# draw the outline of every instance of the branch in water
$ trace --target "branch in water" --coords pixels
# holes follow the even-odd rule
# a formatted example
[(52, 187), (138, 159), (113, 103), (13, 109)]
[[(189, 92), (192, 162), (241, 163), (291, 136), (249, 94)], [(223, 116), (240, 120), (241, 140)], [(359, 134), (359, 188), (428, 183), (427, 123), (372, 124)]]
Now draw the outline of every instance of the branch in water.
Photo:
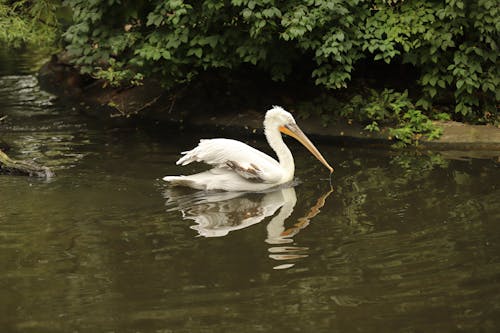
[(0, 149), (0, 173), (10, 174), (17, 175), (24, 175), (38, 177), (46, 178), (48, 179), (53, 177), (54, 173), (47, 167), (38, 165), (32, 162), (24, 161), (13, 160)]

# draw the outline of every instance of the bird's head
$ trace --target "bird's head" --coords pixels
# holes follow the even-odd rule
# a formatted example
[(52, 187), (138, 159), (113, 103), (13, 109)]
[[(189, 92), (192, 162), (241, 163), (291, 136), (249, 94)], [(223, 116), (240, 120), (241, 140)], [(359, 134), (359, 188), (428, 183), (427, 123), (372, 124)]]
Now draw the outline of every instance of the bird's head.
[(333, 169), (324, 158), (318, 150), (308, 138), (297, 125), (295, 120), (291, 114), (283, 109), (283, 107), (275, 106), (266, 113), (264, 124), (266, 128), (277, 128), (280, 132), (290, 136), (296, 139), (308, 149), (323, 165), (329, 169), (330, 173), (332, 173)]
[(288, 124), (296, 124), (296, 122), (291, 113), (288, 112), (281, 107), (279, 106), (273, 106), (273, 108), (266, 112), (265, 121), (268, 122), (272, 123), (277, 126), (284, 126)]

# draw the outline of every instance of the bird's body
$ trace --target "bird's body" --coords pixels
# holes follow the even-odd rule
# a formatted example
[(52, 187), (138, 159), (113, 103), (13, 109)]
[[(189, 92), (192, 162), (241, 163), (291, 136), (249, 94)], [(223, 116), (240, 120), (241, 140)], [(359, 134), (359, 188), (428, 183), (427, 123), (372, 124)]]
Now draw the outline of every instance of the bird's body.
[(279, 107), (274, 107), (266, 113), (264, 123), (265, 133), (268, 143), (276, 153), (278, 161), (262, 152), (239, 141), (221, 138), (201, 140), (197, 147), (189, 151), (183, 152), (183, 156), (178, 160), (176, 164), (186, 165), (193, 162), (204, 162), (214, 167), (207, 171), (192, 175), (184, 176), (167, 176), (162, 179), (173, 185), (182, 186), (203, 190), (248, 191), (260, 191), (292, 181), (295, 169), (293, 156), (281, 137), (281, 132), (293, 136), (302, 143), (332, 172), (333, 170), (314, 146), (298, 127), (291, 114)]
[(182, 185), (203, 190), (248, 191), (259, 191), (270, 187), (269, 184), (276, 185), (282, 183), (283, 173), (277, 161), (271, 157), (244, 143), (231, 139), (218, 138), (214, 139), (205, 139), (201, 140), (198, 146), (192, 150), (187, 152), (176, 164), (185, 165), (194, 162), (204, 162), (215, 167), (211, 169), (197, 174), (186, 176), (168, 176), (163, 179), (174, 185)]

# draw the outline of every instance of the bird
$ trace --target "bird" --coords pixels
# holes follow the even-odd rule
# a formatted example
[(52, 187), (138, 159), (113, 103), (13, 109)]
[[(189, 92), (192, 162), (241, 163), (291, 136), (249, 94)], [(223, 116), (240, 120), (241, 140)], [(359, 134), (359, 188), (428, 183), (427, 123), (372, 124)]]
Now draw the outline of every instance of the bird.
[(195, 162), (203, 162), (211, 166), (211, 169), (196, 174), (175, 176), (166, 176), (162, 179), (173, 186), (182, 186), (205, 191), (215, 190), (230, 191), (261, 191), (288, 183), (293, 180), (295, 170), (294, 157), (284, 142), (281, 133), (291, 136), (303, 144), (330, 172), (331, 176), (333, 169), (313, 144), (298, 126), (292, 114), (278, 106), (273, 106), (266, 114), (263, 124), (265, 136), (269, 145), (276, 154), (278, 160), (240, 141), (225, 138), (201, 139), (199, 143), (194, 149), (182, 152), (182, 157), (175, 163), (182, 166)]

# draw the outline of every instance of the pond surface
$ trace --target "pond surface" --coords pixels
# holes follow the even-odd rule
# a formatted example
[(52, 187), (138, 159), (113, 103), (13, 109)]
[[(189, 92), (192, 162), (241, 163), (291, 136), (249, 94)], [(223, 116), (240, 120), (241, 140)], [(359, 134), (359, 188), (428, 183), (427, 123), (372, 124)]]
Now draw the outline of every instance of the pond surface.
[[(16, 159), (32, 159), (53, 169), (57, 176), (50, 180), (0, 175), (0, 332), (498, 332), (500, 324), (500, 166), (497, 159), (445, 159), (442, 155), (318, 144), (319, 149), (336, 169), (330, 189), (326, 170), (300, 146), (288, 140), (296, 157), (298, 185), (265, 193), (241, 194), (208, 194), (168, 189), (160, 179), (163, 175), (195, 172), (203, 166), (176, 167), (179, 152), (191, 148), (203, 134), (167, 128), (142, 128), (91, 119), (40, 91), (30, 68), (21, 60), (9, 69), (0, 68), (0, 117), (7, 116), (0, 124), (0, 140), (10, 146), (9, 154)], [(240, 139), (269, 152), (265, 142), (251, 136)]]

